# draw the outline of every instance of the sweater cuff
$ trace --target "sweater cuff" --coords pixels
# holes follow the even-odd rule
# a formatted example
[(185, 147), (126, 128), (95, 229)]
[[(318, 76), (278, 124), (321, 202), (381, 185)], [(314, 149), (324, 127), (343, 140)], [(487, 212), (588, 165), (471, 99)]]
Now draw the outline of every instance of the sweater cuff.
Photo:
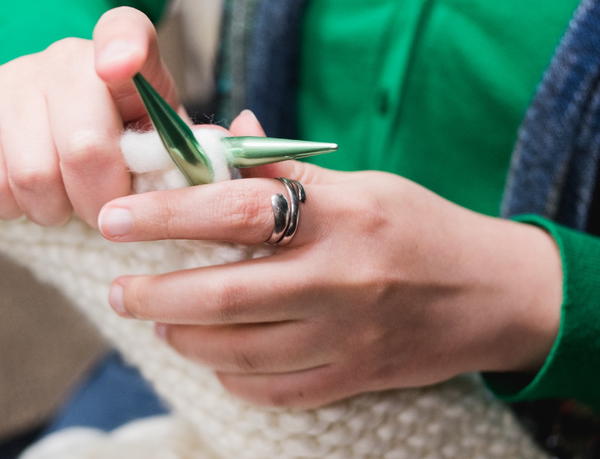
[(600, 391), (598, 384), (600, 374), (600, 239), (583, 233), (566, 228), (541, 217), (533, 215), (521, 215), (512, 220), (538, 226), (546, 230), (554, 239), (559, 247), (563, 273), (563, 300), (560, 325), (557, 337), (541, 369), (534, 375), (519, 373), (485, 373), (483, 378), (488, 388), (499, 398), (509, 402), (545, 398), (574, 398), (600, 410)]

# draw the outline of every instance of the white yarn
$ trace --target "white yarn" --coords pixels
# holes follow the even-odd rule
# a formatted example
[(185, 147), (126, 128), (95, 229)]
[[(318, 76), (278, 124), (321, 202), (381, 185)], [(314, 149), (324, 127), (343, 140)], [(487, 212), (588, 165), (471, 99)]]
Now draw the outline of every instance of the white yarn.
[[(31, 269), (41, 279), (57, 286), (92, 320), (132, 364), (136, 365), (173, 409), (174, 414), (156, 419), (136, 421), (109, 434), (87, 429), (69, 429), (53, 434), (27, 450), (22, 459), (194, 458), (244, 459), (297, 458), (383, 458), (387, 459), (424, 458), (546, 458), (522, 430), (508, 409), (489, 395), (475, 376), (463, 376), (432, 387), (410, 390), (398, 390), (366, 394), (322, 408), (306, 411), (258, 408), (230, 396), (220, 385), (210, 370), (184, 359), (154, 336), (152, 323), (119, 318), (107, 304), (108, 287), (112, 279), (121, 274), (149, 274), (230, 262), (263, 254), (264, 250), (221, 244), (185, 241), (169, 241), (134, 243), (109, 243), (76, 218), (62, 228), (41, 228), (24, 219), (0, 223), (0, 250)], [(169, 161), (155, 133), (128, 133), (123, 136), (122, 151), (135, 177), (135, 192), (184, 186), (183, 178)], [(219, 131), (201, 130), (195, 134), (210, 153), (219, 179), (226, 179), (227, 166), (217, 150)]]
[[(198, 438), (190, 423), (171, 416), (158, 416), (144, 419), (130, 423), (109, 434), (96, 429), (79, 427), (67, 429), (59, 434), (52, 435), (47, 437), (30, 448), (22, 455), (22, 459), (34, 458), (55, 459), (84, 458), (163, 459), (185, 457), (189, 456), (188, 450), (202, 448), (198, 443)], [(217, 457), (206, 455), (206, 459)]]
[[(176, 167), (164, 148), (156, 131), (146, 132), (126, 131), (121, 140), (121, 148), (130, 169), (134, 174), (134, 189), (137, 194), (149, 191), (181, 188), (187, 186), (187, 182), (185, 178)], [(225, 131), (209, 128), (195, 128), (194, 134), (210, 160), (213, 168), (213, 181), (217, 182), (231, 179), (232, 175), (229, 167), (225, 159), (224, 146), (219, 140), (226, 135)]]

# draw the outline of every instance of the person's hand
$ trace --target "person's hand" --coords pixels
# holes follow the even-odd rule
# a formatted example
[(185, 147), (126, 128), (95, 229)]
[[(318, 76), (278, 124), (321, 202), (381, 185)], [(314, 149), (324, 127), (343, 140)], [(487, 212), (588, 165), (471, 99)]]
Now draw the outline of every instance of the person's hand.
[(93, 41), (71, 38), (58, 41), (42, 52), (18, 58), (0, 67), (0, 219), (12, 219), (24, 214), (36, 223), (44, 225), (60, 225), (69, 218), (73, 210), (88, 223), (95, 226), (99, 210), (106, 201), (130, 193), (130, 175), (120, 154), (119, 139), (125, 124), (145, 121), (145, 111), (131, 81), (133, 75), (140, 70), (172, 105), (178, 107), (175, 90), (170, 77), (159, 56), (154, 27), (143, 13), (123, 6), (105, 13), (96, 25)]
[[(100, 214), (100, 230), (112, 241), (134, 241), (178, 238), (227, 241), (256, 245), (267, 239), (274, 227), (270, 195), (282, 192), (282, 184), (267, 177), (286, 176), (300, 181), (306, 187), (307, 201), (301, 208), (300, 228), (289, 245), (264, 258), (153, 276), (125, 276), (114, 281), (109, 298), (114, 309), (124, 317), (157, 321), (157, 332), (181, 354), (213, 368), (226, 389), (254, 403), (281, 406), (314, 407), (358, 393), (431, 384), (470, 371), (535, 371), (542, 363), (557, 333), (561, 300), (561, 267), (557, 248), (548, 234), (535, 227), (483, 216), (454, 205), (410, 181), (380, 172), (339, 173), (296, 162), (287, 162), (250, 170), (251, 178), (171, 191), (155, 192), (118, 199), (107, 204)], [(231, 127), (235, 134), (259, 135), (262, 131), (253, 116), (245, 111)], [(128, 224), (124, 225), (124, 210), (131, 212)], [(111, 221), (111, 212), (117, 208), (117, 220)]]

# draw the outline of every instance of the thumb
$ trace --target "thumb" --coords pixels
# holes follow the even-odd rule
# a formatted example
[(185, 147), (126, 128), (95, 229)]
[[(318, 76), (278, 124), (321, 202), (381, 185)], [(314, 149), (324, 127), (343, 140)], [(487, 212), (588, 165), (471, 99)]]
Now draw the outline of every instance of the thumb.
[(132, 122), (144, 119), (146, 115), (145, 109), (132, 81), (132, 77), (140, 71), (145, 77), (167, 101), (173, 108), (182, 112), (172, 78), (160, 57), (155, 29), (148, 17), (138, 10), (128, 7), (120, 7), (108, 11), (99, 20), (94, 30), (93, 38), (95, 51), (95, 66), (97, 74), (107, 85), (124, 122)]
[[(269, 177), (267, 178), (284, 177), (297, 180), (304, 184), (329, 183), (340, 178), (339, 173), (300, 161), (289, 160), (250, 168), (241, 169), (242, 175), (247, 178)], [(260, 123), (253, 112), (249, 110), (243, 110), (232, 122), (229, 130), (233, 136), (257, 136), (264, 137), (265, 133)]]

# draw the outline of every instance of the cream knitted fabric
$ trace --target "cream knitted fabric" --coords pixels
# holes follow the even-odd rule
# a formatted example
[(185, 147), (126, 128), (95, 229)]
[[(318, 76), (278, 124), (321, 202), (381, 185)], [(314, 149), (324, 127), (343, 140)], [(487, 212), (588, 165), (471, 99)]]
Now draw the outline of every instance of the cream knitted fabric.
[[(224, 244), (183, 241), (168, 241), (119, 244), (108, 242), (77, 219), (60, 228), (43, 228), (21, 219), (16, 221), (0, 223), (0, 250), (31, 269), (41, 279), (57, 286), (94, 322), (131, 363), (135, 364), (173, 409), (173, 415), (135, 422), (108, 435), (88, 429), (72, 429), (54, 434), (28, 450), (22, 458), (29, 459), (198, 458), (387, 458), (546, 458), (521, 429), (507, 408), (487, 394), (476, 377), (466, 376), (428, 388), (366, 394), (319, 409), (304, 411), (257, 408), (232, 397), (221, 387), (211, 371), (184, 359), (155, 337), (151, 323), (119, 318), (107, 304), (108, 287), (112, 279), (121, 274), (158, 273), (199, 266), (219, 264), (267, 254), (266, 249), (253, 249)], [(127, 133), (123, 138), (122, 151), (133, 173), (135, 192), (184, 186), (186, 182), (169, 160), (156, 134)], [(229, 178), (228, 169), (219, 151), (218, 131), (201, 129), (194, 132), (213, 158), (219, 181)]]

